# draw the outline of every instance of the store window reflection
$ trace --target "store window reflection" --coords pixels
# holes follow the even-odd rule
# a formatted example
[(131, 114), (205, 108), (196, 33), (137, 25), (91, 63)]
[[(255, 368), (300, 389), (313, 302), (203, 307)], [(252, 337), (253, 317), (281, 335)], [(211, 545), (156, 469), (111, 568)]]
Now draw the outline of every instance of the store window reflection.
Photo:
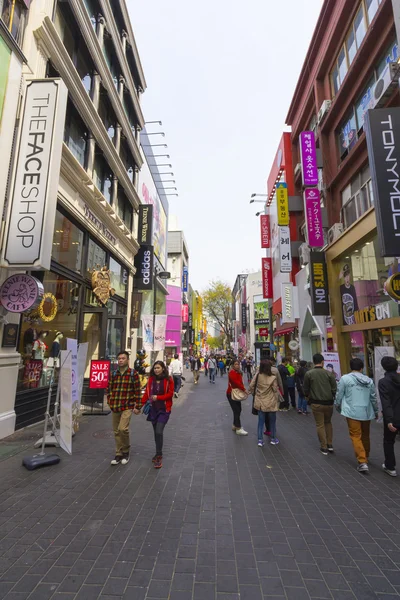
[(85, 234), (67, 218), (61, 212), (57, 211), (56, 216), (54, 233), (53, 237), (52, 258), (60, 264), (77, 272), (81, 272), (82, 264), (83, 238)]
[(79, 292), (79, 285), (51, 272), (45, 272), (43, 281), (45, 295), (44, 300), (38, 308), (22, 316), (18, 349), (21, 355), (21, 362), (18, 380), (18, 391), (30, 388), (36, 388), (49, 385), (53, 369), (58, 366), (59, 351), (65, 348), (65, 341), (67, 337), (76, 338), (77, 332), (77, 319)]

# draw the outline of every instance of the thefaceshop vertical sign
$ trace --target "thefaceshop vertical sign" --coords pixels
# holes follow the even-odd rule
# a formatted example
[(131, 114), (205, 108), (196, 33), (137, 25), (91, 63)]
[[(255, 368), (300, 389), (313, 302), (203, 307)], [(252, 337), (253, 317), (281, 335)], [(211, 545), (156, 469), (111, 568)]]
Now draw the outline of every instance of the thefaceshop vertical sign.
[(10, 200), (7, 215), (6, 239), (2, 256), (2, 264), (12, 268), (50, 269), (51, 256), (57, 197), (67, 98), (67, 88), (61, 79), (31, 80), (27, 83), (20, 136), (12, 181)]

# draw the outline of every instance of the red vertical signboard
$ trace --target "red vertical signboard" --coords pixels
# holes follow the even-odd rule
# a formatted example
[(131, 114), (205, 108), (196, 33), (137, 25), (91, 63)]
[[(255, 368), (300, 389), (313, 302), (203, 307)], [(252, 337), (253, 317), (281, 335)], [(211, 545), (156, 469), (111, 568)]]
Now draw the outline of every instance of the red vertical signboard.
[(272, 258), (262, 258), (262, 274), (263, 296), (264, 299), (268, 299), (273, 298), (273, 291), (272, 284), (273, 286), (272, 271)]
[(261, 238), (261, 247), (264, 248), (270, 248), (270, 219), (269, 215), (262, 215), (260, 216)]

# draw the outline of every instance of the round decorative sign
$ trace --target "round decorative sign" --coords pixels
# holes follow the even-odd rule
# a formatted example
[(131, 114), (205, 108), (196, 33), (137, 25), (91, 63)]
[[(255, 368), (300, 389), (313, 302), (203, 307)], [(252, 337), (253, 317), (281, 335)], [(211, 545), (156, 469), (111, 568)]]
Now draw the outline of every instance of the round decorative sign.
[(291, 341), (290, 341), (288, 345), (289, 347), (292, 351), (296, 351), (299, 347), (299, 343), (297, 341), (293, 340)]
[(389, 296), (395, 300), (395, 301), (400, 302), (400, 273), (398, 272), (394, 274), (385, 282), (384, 287)]
[(26, 274), (17, 274), (6, 279), (0, 288), (0, 304), (8, 311), (14, 313), (20, 313), (30, 311), (35, 308), (41, 303), (44, 291), (42, 283), (36, 278)]
[[(52, 321), (55, 317), (57, 313), (58, 309), (58, 305), (57, 298), (53, 294), (49, 293), (45, 293), (42, 298), (42, 300), (39, 306), (38, 311), (40, 317), (42, 321), (48, 322)], [(44, 311), (44, 306), (46, 302), (50, 304), (50, 310), (47, 315)]]

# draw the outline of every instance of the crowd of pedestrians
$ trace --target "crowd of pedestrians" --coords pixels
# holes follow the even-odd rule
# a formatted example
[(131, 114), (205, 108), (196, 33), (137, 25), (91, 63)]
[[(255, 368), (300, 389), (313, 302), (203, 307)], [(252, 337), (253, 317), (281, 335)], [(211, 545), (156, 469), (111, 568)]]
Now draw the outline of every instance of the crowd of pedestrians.
[[(215, 384), (217, 372), (222, 377), (228, 373), (228, 385), (226, 393), (233, 415), (232, 429), (238, 437), (248, 435), (241, 422), (242, 402), (252, 395), (252, 413), (257, 416), (257, 442), (259, 447), (264, 447), (264, 435), (269, 437), (270, 445), (277, 445), (277, 414), (296, 407), (296, 388), (297, 392), (297, 413), (307, 416), (311, 412), (314, 418), (321, 453), (326, 456), (334, 453), (332, 417), (334, 408), (345, 418), (356, 458), (358, 473), (369, 473), (370, 435), (370, 422), (379, 418), (379, 409), (374, 382), (363, 373), (364, 363), (359, 357), (350, 360), (350, 372), (342, 376), (338, 384), (332, 371), (324, 368), (324, 356), (318, 353), (313, 356), (313, 366), (301, 360), (297, 369), (285, 357), (277, 368), (274, 359), (262, 360), (257, 370), (251, 358), (223, 358), (212, 355), (203, 359), (199, 356), (192, 357), (191, 364), (194, 384), (198, 385), (200, 372), (204, 370), (211, 384)], [(142, 391), (138, 371), (129, 367), (129, 353), (121, 352), (118, 356), (118, 369), (111, 373), (108, 391), (108, 404), (112, 412), (112, 421), (117, 453), (110, 463), (114, 466), (120, 464), (125, 465), (129, 462), (130, 444), (129, 428), (132, 414), (144, 413), (154, 429), (155, 454), (152, 460), (155, 468), (162, 468), (164, 430), (170, 416), (174, 398), (178, 397), (182, 385), (183, 365), (176, 353), (168, 368), (163, 361), (156, 361), (151, 369), (146, 387)], [(397, 434), (400, 430), (400, 378), (398, 361), (393, 357), (383, 357), (381, 363), (385, 373), (378, 386), (383, 418), (383, 449), (385, 458), (382, 468), (390, 476), (397, 477), (394, 445)], [(242, 380), (245, 374), (247, 378), (247, 388)]]

